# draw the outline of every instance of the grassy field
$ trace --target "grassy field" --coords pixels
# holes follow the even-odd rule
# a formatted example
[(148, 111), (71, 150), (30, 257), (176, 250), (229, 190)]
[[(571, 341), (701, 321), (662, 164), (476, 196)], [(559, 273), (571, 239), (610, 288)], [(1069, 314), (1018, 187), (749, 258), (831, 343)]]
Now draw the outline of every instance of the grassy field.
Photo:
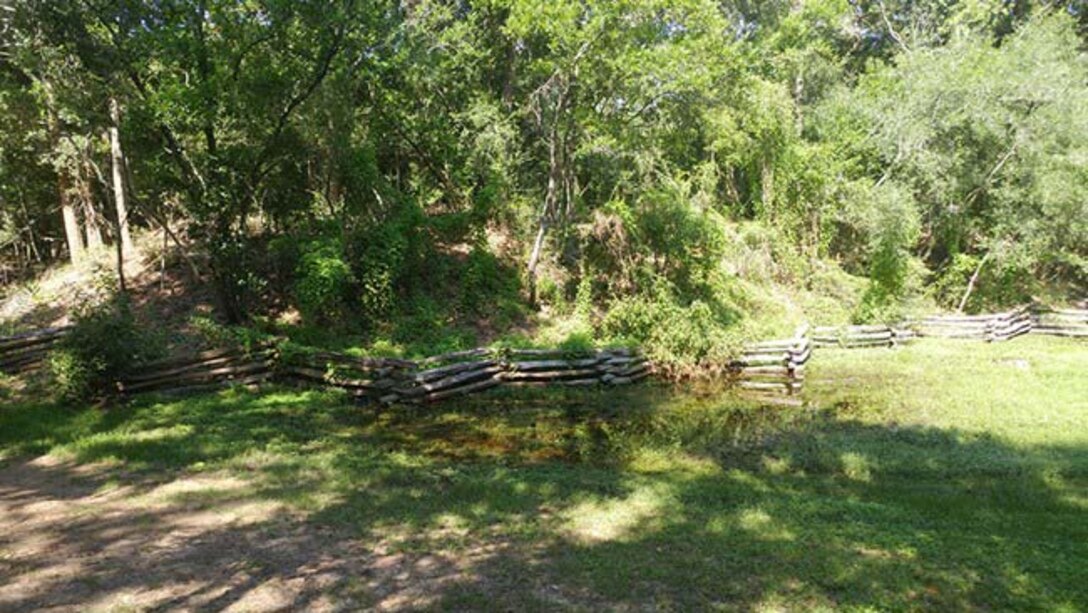
[(474, 608), (494, 610), (636, 608), (713, 609), (911, 609), (1086, 610), (1088, 602), (1088, 344), (1031, 337), (1001, 345), (927, 341), (899, 350), (820, 350), (811, 363), (804, 407), (763, 406), (710, 389), (632, 388), (615, 397), (596, 392), (492, 393), (471, 401), (414, 409), (355, 406), (338, 395), (284, 389), (255, 394), (237, 391), (180, 400), (144, 398), (122, 407), (77, 409), (23, 402), (0, 407), (0, 610), (54, 607), (75, 609), (210, 608)]

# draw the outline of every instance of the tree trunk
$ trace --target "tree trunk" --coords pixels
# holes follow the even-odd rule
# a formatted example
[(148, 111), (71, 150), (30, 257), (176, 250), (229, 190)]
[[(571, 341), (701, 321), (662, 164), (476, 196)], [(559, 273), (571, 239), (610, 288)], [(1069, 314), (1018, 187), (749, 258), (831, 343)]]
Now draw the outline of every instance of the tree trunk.
[(957, 308), (957, 312), (963, 313), (969, 298), (974, 289), (982, 269), (984, 265), (990, 256), (988, 251), (979, 262), (974, 272), (970, 278), (965, 292)]
[(29, 250), (32, 255), (35, 262), (42, 263), (42, 257), (37, 245), (37, 238), (34, 231), (34, 222), (28, 210), (25, 193), (20, 186), (19, 193), (20, 203), (23, 215), (27, 222), (27, 226)]
[(553, 126), (549, 143), (549, 177), (538, 231), (527, 267), (529, 288), (529, 301), (532, 306), (536, 307), (536, 272), (549, 222), (555, 215), (558, 197), (560, 167), (558, 157), (558, 128)]
[(93, 194), (90, 183), (86, 176), (81, 176), (77, 181), (82, 206), (86, 236), (86, 246), (89, 251), (94, 251), (101, 247), (103, 243), (100, 220), (94, 205)]
[(130, 251), (132, 247), (132, 241), (129, 226), (124, 180), (124, 157), (119, 136), (119, 124), (120, 118), (118, 105), (116, 99), (110, 99), (110, 107), (111, 125), (109, 129), (109, 136), (111, 148), (111, 155), (112, 177), (115, 207), (117, 219), (119, 242), (123, 251)]
[(58, 178), (58, 188), (70, 260), (74, 265), (82, 261), (85, 249), (76, 211), (71, 202), (67, 178), (62, 172)]
[(529, 301), (531, 305), (536, 306), (536, 269), (538, 265), (541, 254), (548, 223), (546, 217), (541, 217), (540, 224), (528, 264)]

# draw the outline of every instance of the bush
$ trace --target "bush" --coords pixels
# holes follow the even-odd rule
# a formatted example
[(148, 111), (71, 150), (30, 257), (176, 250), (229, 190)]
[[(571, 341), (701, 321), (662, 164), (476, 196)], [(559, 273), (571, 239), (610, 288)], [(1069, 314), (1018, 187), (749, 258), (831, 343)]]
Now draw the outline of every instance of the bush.
[(126, 300), (119, 298), (89, 308), (77, 314), (73, 328), (52, 353), (49, 364), (58, 395), (62, 400), (79, 401), (108, 395), (114, 391), (115, 382), (135, 364), (152, 356), (153, 346), (136, 328), (130, 307)]
[(419, 230), (425, 221), (418, 207), (407, 205), (398, 214), (353, 235), (348, 246), (350, 268), (355, 276), (357, 297), (355, 301), (366, 322), (371, 323), (384, 320), (392, 310), (403, 278), (418, 282), (421, 277), (420, 262), (424, 260), (422, 255), (423, 249)]
[(303, 316), (309, 321), (326, 323), (342, 321), (346, 313), (349, 298), (354, 280), (351, 268), (344, 258), (342, 244), (338, 239), (322, 238), (313, 241), (303, 247), (297, 270), (297, 280), (295, 284), (295, 296)]
[(495, 307), (507, 307), (511, 301), (517, 302), (520, 290), (518, 273), (505, 268), (500, 260), (484, 246), (478, 246), (472, 249), (467, 259), (462, 278), (462, 303), (467, 310), (478, 315), (497, 315)]
[(612, 304), (602, 323), (604, 335), (614, 342), (638, 343), (657, 363), (682, 369), (691, 367), (708, 360), (714, 361), (724, 358), (729, 352), (726, 330), (732, 322), (732, 316), (712, 301), (697, 300), (684, 305), (667, 288), (659, 287), (651, 295), (642, 294), (619, 299)]

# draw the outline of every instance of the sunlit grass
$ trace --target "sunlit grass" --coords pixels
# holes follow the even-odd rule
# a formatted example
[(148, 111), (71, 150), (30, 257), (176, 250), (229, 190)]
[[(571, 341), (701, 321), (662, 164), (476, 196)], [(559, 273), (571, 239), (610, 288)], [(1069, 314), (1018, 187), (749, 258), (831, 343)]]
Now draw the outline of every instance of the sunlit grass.
[(767, 407), (712, 391), (645, 386), (612, 394), (592, 391), (495, 393), (455, 404), (381, 410), (353, 404), (338, 394), (283, 389), (257, 394), (235, 391), (183, 399), (142, 398), (124, 407), (89, 409), (23, 404), (0, 408), (0, 457), (12, 461), (45, 453), (79, 463), (110, 462), (116, 488), (144, 475), (186, 484), (156, 489), (155, 494), (204, 511), (284, 508), (299, 517), (336, 527), (366, 542), (381, 540), (405, 551), (468, 551), (493, 542), (515, 545), (495, 568), (475, 571), (501, 578), (448, 593), (445, 606), (520, 608), (554, 605), (539, 600), (539, 585), (555, 586), (566, 602), (590, 608), (645, 605), (676, 608), (809, 609), (1088, 609), (1088, 376), (1088, 345), (1030, 337), (1003, 344), (924, 342), (898, 350), (821, 351), (812, 362), (803, 408)]

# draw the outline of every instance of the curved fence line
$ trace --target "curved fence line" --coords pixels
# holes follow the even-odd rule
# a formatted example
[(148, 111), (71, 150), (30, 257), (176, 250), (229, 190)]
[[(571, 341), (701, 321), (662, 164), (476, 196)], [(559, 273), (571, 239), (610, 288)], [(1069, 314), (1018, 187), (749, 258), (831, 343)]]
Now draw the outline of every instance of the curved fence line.
[[(235, 384), (253, 384), (276, 381), (343, 389), (354, 396), (389, 403), (429, 403), (501, 386), (621, 386), (644, 379), (654, 371), (652, 363), (637, 349), (625, 348), (591, 350), (478, 348), (439, 355), (416, 361), (392, 358), (372, 358), (327, 351), (283, 352), (271, 343), (248, 350), (237, 348), (220, 349), (143, 364), (116, 384), (118, 393), (126, 395), (147, 392), (186, 392)], [(1052, 309), (1029, 305), (1001, 313), (978, 315), (935, 315), (896, 325), (866, 325), (810, 328), (804, 324), (789, 338), (766, 340), (746, 345), (726, 369), (727, 376), (744, 391), (796, 395), (803, 389), (806, 367), (816, 347), (861, 348), (894, 347), (921, 337), (960, 338), (1000, 343), (1029, 333), (1088, 339), (1088, 309)], [(0, 372), (19, 375), (41, 367), (52, 349), (72, 328), (61, 326), (0, 338)]]
[(730, 370), (734, 373), (738, 385), (743, 389), (756, 392), (784, 393), (790, 395), (799, 393), (803, 387), (805, 366), (811, 357), (813, 348), (808, 325), (803, 325), (797, 329), (792, 338), (763, 341), (745, 346), (737, 360), (730, 364)]
[(70, 325), (65, 327), (47, 328), (0, 338), (0, 372), (7, 374), (19, 374), (31, 371), (41, 367), (56, 343), (64, 337), (70, 329)]

